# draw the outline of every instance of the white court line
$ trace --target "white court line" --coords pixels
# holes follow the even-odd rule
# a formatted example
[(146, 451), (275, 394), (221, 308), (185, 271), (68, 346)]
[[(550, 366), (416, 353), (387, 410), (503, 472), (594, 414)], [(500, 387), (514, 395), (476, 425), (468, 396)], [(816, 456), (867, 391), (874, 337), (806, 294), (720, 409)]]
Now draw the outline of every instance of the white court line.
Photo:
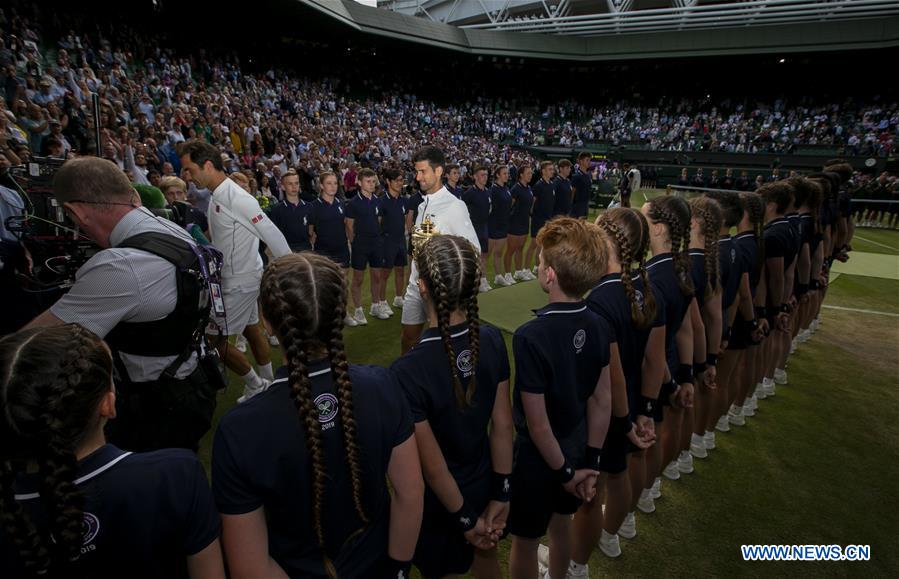
[(871, 314), (892, 317), (899, 317), (899, 313), (884, 312), (880, 311), (873, 310), (852, 308), (836, 306), (824, 304), (822, 307), (824, 308), (842, 311)]
[(899, 248), (891, 246), (875, 241), (866, 238), (858, 235), (853, 235), (854, 238), (857, 238), (865, 242), (881, 247), (895, 251), (899, 251)]

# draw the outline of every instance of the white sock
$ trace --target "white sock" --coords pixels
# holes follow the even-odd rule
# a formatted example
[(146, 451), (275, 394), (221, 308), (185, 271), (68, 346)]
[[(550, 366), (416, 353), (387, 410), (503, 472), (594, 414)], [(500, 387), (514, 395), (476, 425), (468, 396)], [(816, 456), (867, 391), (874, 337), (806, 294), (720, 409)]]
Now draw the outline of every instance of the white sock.
[(260, 377), (271, 382), (274, 380), (272, 364), (270, 361), (268, 364), (258, 366), (259, 374)]
[(587, 570), (587, 564), (580, 564), (570, 560), (569, 566), (569, 570), (574, 572), (578, 574), (585, 574)]
[(251, 368), (247, 374), (241, 376), (241, 378), (245, 383), (249, 387), (254, 389), (261, 387), (262, 384), (261, 379), (252, 368)]

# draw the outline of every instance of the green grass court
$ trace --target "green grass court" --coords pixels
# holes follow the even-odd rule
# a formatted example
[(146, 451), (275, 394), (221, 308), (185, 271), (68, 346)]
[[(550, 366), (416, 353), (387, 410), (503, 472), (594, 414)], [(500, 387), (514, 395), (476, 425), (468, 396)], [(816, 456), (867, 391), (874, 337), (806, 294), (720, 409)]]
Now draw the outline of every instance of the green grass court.
[[(789, 360), (789, 385), (778, 387), (776, 396), (760, 402), (757, 415), (728, 433), (717, 433), (717, 447), (706, 460), (695, 460), (696, 472), (673, 482), (663, 479), (662, 496), (653, 515), (637, 514), (637, 538), (622, 541), (623, 556), (613, 561), (596, 551), (590, 562), (591, 577), (622, 576), (899, 576), (899, 518), (897, 486), (899, 475), (899, 231), (857, 229), (850, 262), (836, 265), (818, 332)], [(743, 562), (739, 549), (743, 544), (774, 544), (871, 545), (870, 562)], [(399, 355), (400, 313), (386, 321), (370, 318), (367, 327), (346, 328), (345, 336), (350, 362), (387, 366)], [(506, 331), (507, 344), (511, 352), (511, 331), (546, 299), (534, 281), (482, 294), (481, 317)], [(243, 389), (239, 379), (232, 375), (227, 389), (220, 393), (216, 419), (234, 404)], [(201, 446), (200, 456), (208, 467), (212, 436), (210, 432)], [(508, 540), (499, 545), (501, 561), (505, 563), (510, 545)], [(388, 281), (388, 303), (393, 299), (393, 280)], [(280, 365), (280, 350), (273, 348), (275, 366)], [(362, 290), (367, 305), (368, 286)], [(488, 280), (494, 279), (491, 265)]]

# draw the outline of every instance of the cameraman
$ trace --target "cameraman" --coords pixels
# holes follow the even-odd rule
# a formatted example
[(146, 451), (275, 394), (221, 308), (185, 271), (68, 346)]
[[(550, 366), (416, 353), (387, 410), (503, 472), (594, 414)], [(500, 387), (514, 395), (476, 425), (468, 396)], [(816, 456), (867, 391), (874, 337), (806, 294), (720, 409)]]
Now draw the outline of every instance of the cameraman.
[(109, 441), (126, 450), (141, 451), (170, 447), (197, 449), (199, 441), (211, 425), (217, 389), (225, 386), (215, 359), (203, 356), (202, 338), (210, 307), (205, 297), (210, 261), (200, 252), (187, 232), (146, 210), (123, 172), (112, 161), (87, 156), (66, 162), (54, 178), (54, 193), (72, 221), (103, 249), (79, 268), (73, 288), (49, 309), (32, 321), (28, 327), (78, 323), (107, 340), (116, 366), (117, 419), (109, 423)]

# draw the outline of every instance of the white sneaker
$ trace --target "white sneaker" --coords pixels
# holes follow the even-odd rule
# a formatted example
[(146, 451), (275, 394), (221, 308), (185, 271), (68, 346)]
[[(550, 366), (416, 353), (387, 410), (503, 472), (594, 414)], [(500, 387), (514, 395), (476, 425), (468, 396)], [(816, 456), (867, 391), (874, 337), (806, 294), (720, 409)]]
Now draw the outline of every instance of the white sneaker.
[(811, 330), (808, 328), (801, 330), (797, 336), (797, 340), (799, 344), (805, 344), (810, 338), (811, 334)]
[(738, 426), (745, 426), (746, 422), (744, 416), (744, 408), (741, 406), (732, 405), (727, 414), (726, 417), (729, 423), (730, 424)]
[(267, 390), (271, 383), (267, 380), (263, 378), (259, 378), (259, 383), (255, 386), (251, 386), (248, 384), (244, 384), (243, 394), (237, 400), (238, 403), (243, 403), (250, 399), (256, 395)]
[(661, 497), (660, 487), (662, 482), (660, 477), (657, 477), (654, 482), (650, 490), (651, 497), (655, 500)]
[(353, 316), (354, 319), (358, 325), (362, 326), (367, 325), (367, 320), (364, 313), (363, 308), (357, 307)]
[(598, 545), (600, 551), (609, 558), (618, 558), (622, 553), (618, 534), (610, 534), (603, 529), (601, 535)]
[(393, 301), (393, 307), (402, 308), (403, 308), (404, 304), (404, 297), (402, 296), (396, 296)]
[(767, 396), (766, 392), (767, 390), (763, 382), (758, 382), (753, 395), (755, 396), (757, 400), (764, 400)]
[(244, 354), (247, 350), (248, 344), (246, 338), (242, 335), (238, 335), (235, 341), (235, 348)]
[(494, 285), (498, 287), (502, 286), (503, 287), (508, 285), (506, 282), (505, 276), (501, 274), (497, 274), (494, 278)]
[(270, 346), (274, 347), (278, 347), (280, 346), (280, 342), (276, 336), (269, 336), (268, 339)]
[(359, 326), (357, 322), (351, 315), (347, 314), (344, 320), (345, 326), (350, 327), (354, 327)]
[(635, 518), (635, 513), (630, 511), (626, 516), (617, 533), (621, 537), (629, 540), (635, 538), (637, 534)]
[(388, 316), (392, 316), (396, 314), (395, 313), (390, 307), (386, 300), (379, 302), (379, 304), (383, 312), (384, 311)]
[(527, 276), (527, 280), (534, 280), (538, 279), (536, 272), (536, 266), (533, 271), (525, 270), (525, 275)]
[[(369, 314), (374, 317), (383, 320), (389, 319), (389, 314), (385, 311), (383, 309), (380, 303), (376, 303), (371, 305)], [(361, 308), (357, 310), (357, 322), (358, 320), (358, 314), (361, 310)]]
[(789, 353), (790, 355), (794, 354), (798, 346), (796, 337), (791, 342), (791, 344)]
[(706, 450), (712, 450), (716, 448), (716, 439), (714, 431), (706, 431), (702, 437), (703, 441), (703, 445)]
[(486, 277), (482, 277), (481, 280), (479, 290), (480, 293), (490, 292), (493, 288), (489, 285), (488, 279), (487, 281)]
[(718, 419), (715, 429), (722, 432), (730, 432), (730, 425), (727, 414), (725, 414)]
[(757, 408), (757, 400), (754, 395), (747, 398), (744, 402), (742, 409), (742, 413), (743, 417), (750, 417), (755, 416)]
[(767, 397), (771, 397), (776, 395), (776, 389), (774, 380), (770, 378), (763, 378), (763, 386), (765, 393)]
[[(685, 474), (690, 474), (694, 472), (693, 460), (693, 456), (690, 451), (682, 451), (677, 460), (677, 468), (680, 473)], [(705, 452), (704, 447), (701, 451)], [(691, 451), (693, 445), (691, 443)]]
[(512, 273), (506, 273), (504, 276), (505, 281), (507, 286), (515, 285), (516, 281), (513, 277)]
[(513, 280), (520, 281), (526, 281), (527, 279), (524, 275), (524, 270), (519, 270), (513, 273)]
[(775, 369), (774, 376), (774, 382), (779, 385), (784, 385), (788, 384), (788, 378), (786, 370), (778, 368), (779, 369)]
[(639, 501), (638, 499), (637, 507), (641, 512), (646, 513), (651, 513), (655, 511), (655, 507), (654, 500), (651, 493), (651, 489), (643, 489)]
[(687, 454), (691, 456), (691, 464), (692, 462), (692, 457), (703, 459), (708, 457), (708, 452), (704, 443), (704, 437), (693, 433), (691, 438), (690, 449)]
[(670, 480), (677, 480), (681, 477), (678, 460), (674, 460), (666, 466), (666, 467), (663, 471), (663, 475)]

